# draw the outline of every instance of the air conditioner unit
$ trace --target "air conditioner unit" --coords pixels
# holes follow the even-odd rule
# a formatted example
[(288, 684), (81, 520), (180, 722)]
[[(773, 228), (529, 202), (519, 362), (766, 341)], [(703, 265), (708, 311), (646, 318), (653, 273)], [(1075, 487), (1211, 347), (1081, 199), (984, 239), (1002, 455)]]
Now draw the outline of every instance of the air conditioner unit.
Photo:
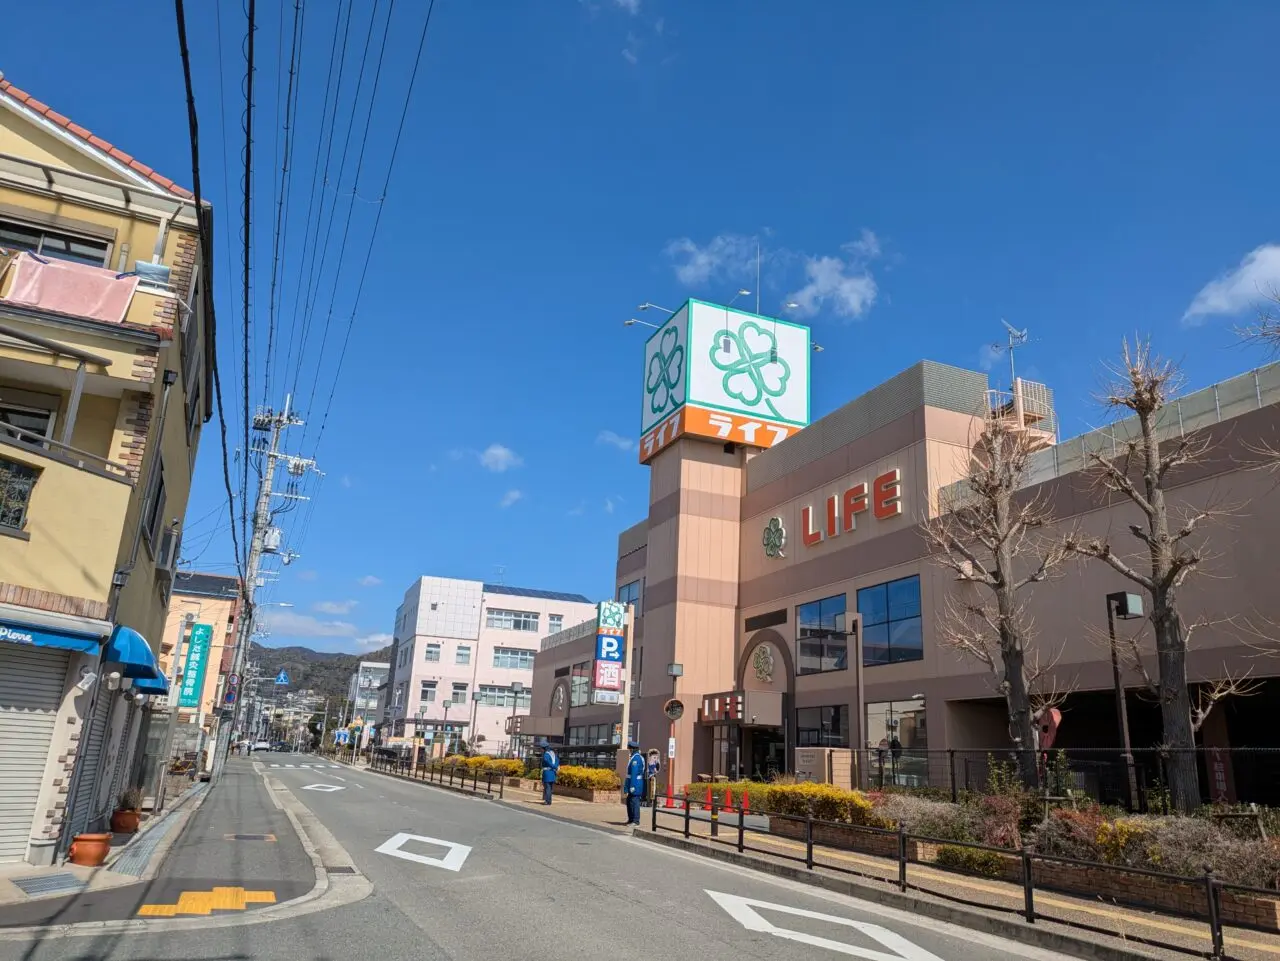
[(165, 530), (162, 535), (156, 559), (156, 565), (157, 571), (163, 571), (172, 577), (178, 564), (181, 544), (181, 533), (177, 530), (171, 528)]

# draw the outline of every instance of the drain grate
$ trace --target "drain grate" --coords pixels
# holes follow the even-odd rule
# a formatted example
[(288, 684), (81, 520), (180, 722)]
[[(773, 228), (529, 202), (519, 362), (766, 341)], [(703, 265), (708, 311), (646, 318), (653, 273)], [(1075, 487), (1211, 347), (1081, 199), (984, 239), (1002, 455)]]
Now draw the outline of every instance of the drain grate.
[(326, 872), (332, 874), (356, 874), (356, 868), (349, 866), (325, 866)]
[(274, 842), (278, 839), (272, 834), (228, 834), (223, 837), (227, 840), (244, 841), (261, 841)]
[(29, 896), (42, 895), (56, 893), (71, 893), (81, 891), (87, 886), (87, 882), (70, 873), (56, 873), (49, 875), (12, 879), (12, 883)]

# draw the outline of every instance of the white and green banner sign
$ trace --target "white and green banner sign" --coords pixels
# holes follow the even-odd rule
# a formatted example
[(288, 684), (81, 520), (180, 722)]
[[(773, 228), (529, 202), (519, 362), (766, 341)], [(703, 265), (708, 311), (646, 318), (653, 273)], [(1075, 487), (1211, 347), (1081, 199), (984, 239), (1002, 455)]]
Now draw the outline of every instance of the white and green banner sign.
[(212, 626), (208, 624), (194, 624), (191, 629), (183, 669), (178, 704), (179, 708), (199, 708), (202, 696), (207, 665), (212, 643)]

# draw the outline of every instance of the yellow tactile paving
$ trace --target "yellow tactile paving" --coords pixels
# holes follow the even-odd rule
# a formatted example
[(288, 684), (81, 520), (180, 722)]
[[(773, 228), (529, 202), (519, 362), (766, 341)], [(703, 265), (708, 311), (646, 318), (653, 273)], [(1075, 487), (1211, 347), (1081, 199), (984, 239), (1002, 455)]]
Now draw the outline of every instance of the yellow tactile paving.
[(210, 891), (183, 891), (175, 904), (142, 905), (136, 914), (141, 917), (174, 917), (180, 915), (208, 915), (215, 911), (242, 911), (250, 904), (272, 904), (277, 901), (274, 891), (248, 890), (241, 887), (215, 887)]

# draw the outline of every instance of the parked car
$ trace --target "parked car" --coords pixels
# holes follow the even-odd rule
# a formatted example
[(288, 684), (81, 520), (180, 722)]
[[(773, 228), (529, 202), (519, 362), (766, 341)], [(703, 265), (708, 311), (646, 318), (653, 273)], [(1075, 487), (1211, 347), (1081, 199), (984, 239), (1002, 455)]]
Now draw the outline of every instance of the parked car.
[(269, 751), (271, 747), (270, 743), (265, 740), (260, 740), (253, 744), (252, 751)]

